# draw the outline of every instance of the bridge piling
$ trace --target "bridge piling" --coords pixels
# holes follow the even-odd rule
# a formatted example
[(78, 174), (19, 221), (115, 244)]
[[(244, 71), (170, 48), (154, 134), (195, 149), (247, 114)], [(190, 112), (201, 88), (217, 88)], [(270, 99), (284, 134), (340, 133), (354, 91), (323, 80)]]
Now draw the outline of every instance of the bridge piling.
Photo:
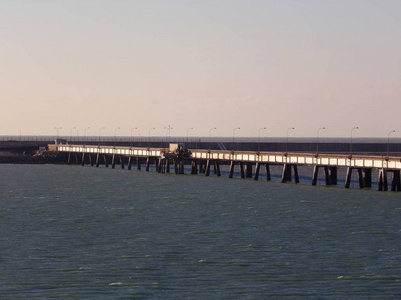
[(132, 156), (129, 156), (128, 161), (128, 162), (127, 166), (128, 170), (132, 170), (131, 169), (132, 165), (131, 167), (132, 164), (131, 159), (132, 161)]
[(271, 177), (270, 168), (269, 164), (265, 164), (266, 179), (267, 181), (271, 181)]
[(337, 185), (337, 167), (329, 167), (330, 184), (333, 185)]
[(387, 191), (388, 189), (387, 175), (387, 171), (383, 168), (379, 170), (378, 191)]
[(294, 173), (294, 179), (295, 183), (299, 183), (299, 177), (297, 167), (295, 164), (284, 164), (283, 169), (281, 182), (283, 183), (292, 181), (291, 169), (293, 169)]
[(245, 170), (246, 178), (252, 178), (252, 163), (246, 163), (245, 166)]
[(242, 162), (239, 162), (240, 170), (240, 174), (242, 179), (245, 178), (244, 167)]
[(194, 174), (198, 174), (197, 163), (197, 161), (196, 160), (192, 160), (191, 163), (191, 174), (196, 175)]
[(401, 191), (400, 171), (401, 170), (392, 170), (393, 174), (391, 187), (391, 191), (395, 191), (397, 192)]
[(218, 176), (221, 176), (220, 168), (219, 163), (218, 161), (214, 161), (214, 174)]
[(210, 174), (210, 159), (207, 159), (205, 170), (205, 176), (209, 176)]
[(257, 181), (259, 177), (260, 164), (261, 163), (257, 162), (255, 167), (255, 171), (254, 180), (255, 180)]
[(141, 166), (140, 159), (139, 157), (136, 158), (137, 170), (141, 170)]
[(232, 159), (230, 162), (229, 174), (229, 178), (233, 178), (234, 168), (234, 162)]
[(372, 186), (372, 179), (371, 172), (372, 174), (372, 169), (368, 168), (364, 168), (363, 171), (363, 178), (364, 184), (366, 188), (371, 188)]
[(115, 154), (113, 154), (112, 157), (112, 161), (111, 166), (112, 164), (112, 169), (116, 168), (115, 167)]

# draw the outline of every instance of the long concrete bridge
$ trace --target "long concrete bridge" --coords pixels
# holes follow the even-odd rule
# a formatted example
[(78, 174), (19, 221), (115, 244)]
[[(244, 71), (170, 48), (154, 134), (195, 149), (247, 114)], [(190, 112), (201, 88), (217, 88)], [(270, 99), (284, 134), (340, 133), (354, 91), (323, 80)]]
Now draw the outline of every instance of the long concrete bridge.
[(169, 144), (170, 148), (155, 148), (110, 146), (55, 144), (56, 145), (48, 145), (49, 151), (68, 154), (67, 163), (86, 164), (99, 166), (101, 164), (115, 168), (117, 162), (123, 169), (126, 165), (130, 170), (134, 164), (139, 171), (144, 163), (146, 171), (150, 170), (150, 165), (154, 164), (156, 171), (160, 173), (169, 173), (172, 166), (176, 174), (184, 174), (185, 170), (184, 165), (190, 166), (190, 174), (197, 174), (202, 173), (209, 177), (211, 168), (217, 176), (221, 176), (220, 165), (229, 165), (229, 178), (233, 177), (235, 166), (239, 168), (241, 178), (252, 178), (258, 181), (261, 167), (266, 171), (266, 180), (271, 180), (270, 165), (276, 165), (282, 166), (281, 183), (289, 182), (293, 180), (299, 184), (298, 166), (313, 166), (313, 173), (311, 179), (312, 186), (317, 184), (319, 169), (324, 170), (325, 185), (337, 185), (337, 168), (346, 168), (345, 187), (349, 189), (353, 170), (358, 173), (359, 188), (372, 188), (372, 170), (378, 170), (378, 191), (388, 191), (387, 174), (392, 172), (391, 191), (401, 191), (400, 173), (401, 169), (401, 161), (400, 157), (361, 155), (326, 154), (242, 151), (211, 150), (201, 149), (184, 149), (178, 144)]

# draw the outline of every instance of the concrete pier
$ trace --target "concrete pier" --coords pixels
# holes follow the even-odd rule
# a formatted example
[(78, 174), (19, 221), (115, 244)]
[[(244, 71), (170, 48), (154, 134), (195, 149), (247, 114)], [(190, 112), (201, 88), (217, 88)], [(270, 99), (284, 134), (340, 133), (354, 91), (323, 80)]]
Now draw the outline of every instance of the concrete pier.
[(96, 167), (100, 166), (103, 157), (106, 168), (110, 158), (113, 169), (118, 161), (122, 169), (127, 164), (130, 171), (134, 160), (136, 161), (137, 169), (141, 170), (141, 160), (145, 162), (145, 170), (149, 171), (152, 163), (158, 173), (170, 173), (170, 163), (174, 163), (175, 174), (184, 174), (186, 165), (191, 168), (189, 174), (203, 174), (207, 176), (211, 176), (211, 168), (213, 168), (213, 175), (222, 176), (220, 165), (229, 165), (228, 177), (233, 178), (237, 165), (239, 169), (239, 176), (243, 178), (259, 180), (261, 166), (265, 165), (266, 177), (267, 181), (271, 180), (270, 165), (282, 165), (281, 183), (300, 182), (298, 168), (304, 166), (314, 167), (311, 176), (311, 184), (316, 186), (318, 182), (319, 170), (323, 171), (325, 185), (338, 185), (338, 168), (346, 168), (345, 187), (350, 189), (353, 172), (357, 175), (359, 188), (372, 188), (372, 170), (378, 170), (378, 191), (388, 191), (387, 173), (392, 173), (391, 191), (401, 191), (400, 175), (401, 167), (401, 158), (395, 157), (364, 155), (318, 154), (312, 153), (292, 153), (241, 151), (186, 149), (179, 148), (174, 150), (163, 148), (116, 147), (102, 146), (62, 145), (48, 145), (50, 151), (68, 153), (67, 164), (94, 165), (94, 159)]

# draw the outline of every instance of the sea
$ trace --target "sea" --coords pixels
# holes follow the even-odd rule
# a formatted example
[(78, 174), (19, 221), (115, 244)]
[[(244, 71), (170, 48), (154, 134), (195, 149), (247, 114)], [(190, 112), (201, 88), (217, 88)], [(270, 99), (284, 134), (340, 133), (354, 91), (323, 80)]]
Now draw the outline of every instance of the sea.
[(401, 299), (401, 193), (389, 192), (378, 192), (374, 189), (359, 189), (355, 183), (349, 190), (340, 185), (328, 187), (321, 183), (317, 186), (310, 186), (310, 180), (302, 177), (300, 184), (279, 182), (279, 176), (274, 176), (272, 181), (235, 178), (229, 179), (226, 173), (220, 176), (162, 174), (135, 170), (58, 165), (23, 165), (1, 164), (0, 169), (0, 299), (307, 299)]

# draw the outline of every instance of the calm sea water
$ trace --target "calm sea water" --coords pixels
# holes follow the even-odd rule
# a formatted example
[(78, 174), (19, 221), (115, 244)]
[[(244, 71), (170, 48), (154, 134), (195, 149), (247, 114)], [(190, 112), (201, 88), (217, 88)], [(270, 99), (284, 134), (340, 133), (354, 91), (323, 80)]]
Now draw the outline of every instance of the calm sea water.
[(188, 175), (160, 174), (153, 172), (70, 166), (36, 165), (0, 165), (0, 299), (158, 299), (268, 299), (284, 297), (288, 299), (310, 298), (317, 299), (396, 299), (401, 297), (401, 193), (396, 193), (292, 184)]

